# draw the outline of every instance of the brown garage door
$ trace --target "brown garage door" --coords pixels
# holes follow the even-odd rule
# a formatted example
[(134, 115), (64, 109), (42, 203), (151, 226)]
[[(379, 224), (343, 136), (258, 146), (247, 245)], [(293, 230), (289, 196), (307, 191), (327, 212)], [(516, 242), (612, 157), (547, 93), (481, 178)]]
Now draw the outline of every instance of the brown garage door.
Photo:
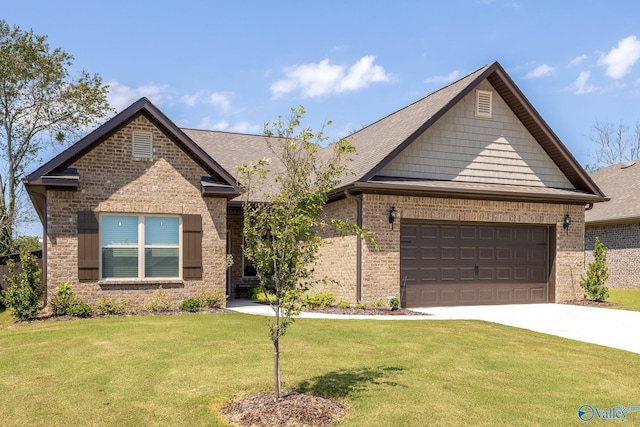
[(535, 303), (547, 302), (549, 261), (549, 228), (545, 226), (502, 225), (478, 223), (442, 223), (403, 220), (401, 228), (401, 278), (404, 290), (403, 304), (408, 307), (494, 304)]

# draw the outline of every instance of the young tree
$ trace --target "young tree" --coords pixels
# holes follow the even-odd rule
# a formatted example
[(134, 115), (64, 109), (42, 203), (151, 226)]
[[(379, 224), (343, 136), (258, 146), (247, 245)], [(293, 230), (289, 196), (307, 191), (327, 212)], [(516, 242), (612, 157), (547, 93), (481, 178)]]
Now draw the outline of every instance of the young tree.
[(39, 36), (30, 31), (22, 31), (18, 26), (11, 28), (4, 20), (0, 20), (0, 185), (0, 248), (0, 252), (13, 252), (12, 242), (17, 216), (20, 211), (20, 191), (19, 182), (26, 169), (47, 144), (63, 143), (68, 134), (80, 133), (96, 120), (106, 117), (110, 110), (107, 99), (108, 86), (103, 85), (99, 75), (91, 75), (84, 71), (80, 72), (78, 77), (71, 77), (69, 71), (74, 57), (59, 48), (51, 49), (46, 42), (46, 36)]
[(580, 276), (580, 286), (584, 289), (585, 296), (588, 300), (602, 302), (609, 297), (608, 288), (604, 285), (609, 276), (608, 269), (606, 262), (606, 257), (608, 249), (596, 236), (593, 253), (594, 261), (588, 263), (588, 267), (586, 272), (586, 276)]
[[(322, 239), (319, 232), (328, 225), (322, 209), (328, 200), (328, 193), (339, 183), (339, 177), (346, 172), (346, 162), (355, 149), (346, 138), (336, 141), (330, 148), (322, 149), (318, 143), (326, 139), (321, 131), (315, 132), (308, 128), (299, 129), (305, 113), (304, 107), (291, 108), (291, 114), (285, 119), (280, 117), (272, 123), (266, 122), (264, 133), (266, 141), (277, 162), (264, 159), (253, 165), (244, 165), (239, 168), (240, 180), (243, 190), (245, 255), (254, 262), (263, 292), (272, 291), (276, 296), (270, 303), (275, 315), (270, 325), (270, 335), (274, 352), (274, 382), (276, 399), (280, 399), (280, 354), (279, 341), (302, 307), (302, 295), (314, 284), (313, 267)], [(351, 224), (335, 220), (334, 224), (350, 231), (364, 232)]]

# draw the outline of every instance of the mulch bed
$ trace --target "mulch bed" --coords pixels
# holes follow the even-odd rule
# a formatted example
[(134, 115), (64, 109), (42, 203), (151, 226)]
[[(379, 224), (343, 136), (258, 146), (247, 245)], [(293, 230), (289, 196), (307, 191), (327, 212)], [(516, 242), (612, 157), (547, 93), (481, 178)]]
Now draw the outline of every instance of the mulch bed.
[(298, 427), (324, 427), (331, 426), (347, 415), (347, 408), (342, 404), (333, 400), (294, 392), (283, 393), (280, 400), (276, 401), (273, 393), (261, 392), (225, 404), (222, 408), (222, 414), (231, 422), (241, 426), (269, 427), (273, 426)]

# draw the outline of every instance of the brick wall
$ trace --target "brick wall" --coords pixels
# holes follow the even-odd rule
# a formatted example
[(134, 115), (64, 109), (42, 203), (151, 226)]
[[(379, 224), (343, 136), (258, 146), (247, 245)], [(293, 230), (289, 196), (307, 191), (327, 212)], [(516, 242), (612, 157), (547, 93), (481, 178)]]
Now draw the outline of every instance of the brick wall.
[(640, 263), (637, 262), (640, 258), (640, 224), (621, 224), (605, 226), (592, 227), (588, 226), (585, 233), (585, 269), (588, 262), (593, 262), (593, 252), (596, 236), (609, 250), (607, 256), (607, 264), (609, 272), (609, 277), (605, 284), (612, 288), (640, 288)]
[[(583, 272), (584, 220), (584, 205), (573, 205), (472, 200), (365, 194), (363, 201), (363, 226), (373, 232), (380, 249), (376, 251), (371, 245), (365, 244), (363, 248), (363, 302), (370, 303), (378, 299), (385, 299), (389, 296), (398, 296), (400, 288), (400, 225), (403, 218), (448, 221), (556, 225), (556, 302), (561, 302), (581, 297), (581, 290), (579, 286), (579, 276)], [(392, 230), (388, 220), (388, 213), (391, 206), (395, 206), (399, 216)], [(562, 223), (566, 213), (570, 213), (572, 221), (568, 230), (563, 230)]]
[[(140, 116), (83, 156), (69, 167), (77, 168), (80, 176), (80, 186), (77, 192), (47, 191), (48, 253), (47, 291), (49, 298), (55, 295), (55, 287), (62, 282), (69, 282), (84, 301), (91, 303), (98, 297), (127, 298), (135, 305), (145, 303), (159, 284), (169, 291), (177, 302), (193, 295), (202, 287), (212, 290), (225, 290), (226, 199), (209, 197), (203, 198), (200, 192), (200, 178), (208, 174), (144, 117)], [(102, 213), (163, 214), (199, 214), (202, 218), (203, 234), (202, 238), (203, 268), (203, 280), (192, 280), (144, 283), (126, 282), (79, 282), (77, 272), (77, 210), (90, 210)], [(132, 134), (133, 130), (153, 132), (153, 160), (132, 160)]]
[[(356, 289), (357, 237), (352, 235), (341, 236), (338, 230), (330, 226), (323, 230), (324, 243), (319, 250), (319, 256), (315, 268), (315, 279), (330, 279), (326, 284), (318, 285), (312, 292), (321, 290), (334, 293), (336, 297), (336, 303), (341, 300), (347, 301), (353, 304), (356, 303)], [(355, 223), (357, 216), (357, 206), (355, 200), (349, 199), (345, 199), (326, 205), (323, 210), (328, 223), (332, 217)]]

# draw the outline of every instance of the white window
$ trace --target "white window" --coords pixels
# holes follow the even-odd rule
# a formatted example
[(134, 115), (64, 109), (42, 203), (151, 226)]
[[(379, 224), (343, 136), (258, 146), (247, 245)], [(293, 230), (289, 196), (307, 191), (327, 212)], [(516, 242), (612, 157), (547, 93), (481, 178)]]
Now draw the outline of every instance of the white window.
[(139, 279), (152, 278), (180, 278), (181, 266), (181, 241), (180, 237), (181, 219), (177, 216), (122, 215), (103, 214), (101, 218), (101, 278), (106, 279), (119, 278)]
[(493, 92), (489, 91), (480, 90), (476, 90), (476, 117), (491, 118), (492, 116), (492, 96)]
[(132, 152), (132, 157), (135, 159), (143, 159), (141, 160), (153, 159), (153, 142), (152, 133), (148, 132), (133, 132), (132, 141), (133, 139)]

